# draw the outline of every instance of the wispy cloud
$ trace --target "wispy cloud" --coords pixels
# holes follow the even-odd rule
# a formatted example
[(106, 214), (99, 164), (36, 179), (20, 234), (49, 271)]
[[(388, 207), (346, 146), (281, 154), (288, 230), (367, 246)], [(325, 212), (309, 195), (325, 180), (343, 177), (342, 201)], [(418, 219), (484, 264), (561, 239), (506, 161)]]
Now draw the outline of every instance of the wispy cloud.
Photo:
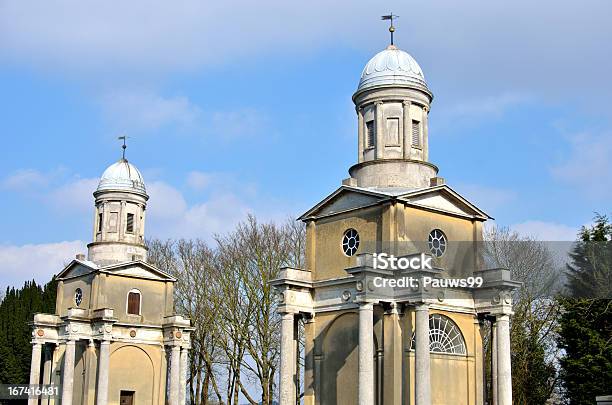
[(497, 187), (493, 187), (474, 184), (459, 183), (452, 187), (462, 194), (462, 195), (482, 209), (491, 214), (499, 208), (515, 201), (517, 197), (516, 191)]
[(602, 134), (582, 133), (567, 137), (570, 146), (569, 150), (560, 162), (550, 168), (550, 172), (555, 179), (584, 193), (590, 197), (606, 197), (612, 195), (612, 161), (612, 133), (607, 132)]
[(515, 231), (524, 236), (531, 237), (544, 241), (575, 241), (578, 232), (578, 228), (559, 223), (533, 220), (515, 224), (510, 226), (510, 229)]
[(48, 186), (50, 179), (50, 174), (46, 174), (34, 169), (21, 169), (4, 178), (0, 183), (1, 187), (6, 189), (16, 191), (32, 191), (38, 188)]
[(25, 281), (34, 279), (39, 283), (44, 283), (48, 282), (53, 274), (57, 274), (62, 268), (74, 258), (76, 253), (86, 253), (85, 242), (76, 240), (74, 241), (68, 241), (38, 244), (14, 245), (0, 245), (0, 278), (3, 288), (7, 286), (21, 286)]
[(108, 121), (119, 130), (133, 132), (140, 132), (155, 131), (169, 127), (180, 130), (192, 128), (199, 125), (202, 113), (199, 107), (190, 102), (189, 98), (182, 96), (172, 96), (164, 97), (150, 90), (123, 90), (107, 92), (102, 98), (101, 106)]

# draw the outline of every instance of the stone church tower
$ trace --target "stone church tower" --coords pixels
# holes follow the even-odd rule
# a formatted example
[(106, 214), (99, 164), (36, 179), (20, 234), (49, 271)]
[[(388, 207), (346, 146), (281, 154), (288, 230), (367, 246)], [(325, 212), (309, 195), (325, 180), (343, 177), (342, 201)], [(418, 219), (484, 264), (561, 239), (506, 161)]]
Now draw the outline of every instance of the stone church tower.
[(36, 314), (33, 323), (32, 357), (30, 384), (53, 384), (60, 387), (60, 398), (30, 399), (30, 405), (53, 405), (184, 405), (185, 399), (186, 377), (190, 344), (190, 321), (174, 313), (173, 291), (174, 277), (147, 263), (147, 248), (144, 243), (145, 214), (148, 197), (142, 176), (138, 169), (124, 158), (105, 169), (95, 193), (95, 210), (93, 232), (93, 242), (88, 245), (88, 256), (79, 255), (59, 273), (55, 314)]
[[(511, 291), (518, 286), (506, 269), (484, 269), (480, 252), (484, 222), (491, 217), (446, 184), (438, 174), (438, 168), (429, 161), (429, 138), (428, 115), (433, 97), (420, 67), (411, 55), (391, 45), (367, 62), (353, 98), (358, 116), (357, 163), (349, 168), (350, 178), (301, 217), (307, 226), (306, 269), (285, 268), (273, 283), (279, 292), (281, 323), (280, 405), (294, 405), (296, 396), (297, 319), (304, 320), (304, 403), (308, 405), (396, 405), (405, 404), (428, 405), (494, 404), (511, 405), (510, 340)], [(398, 280), (402, 277), (440, 279), (482, 277), (484, 282), (481, 287), (427, 288), (421, 283), (414, 287), (381, 286), (381, 280)], [(429, 257), (434, 265), (431, 269), (393, 270), (376, 267), (374, 253), (387, 253), (406, 259)], [(493, 325), (492, 398), (486, 395), (483, 345), (484, 325), (489, 322)]]

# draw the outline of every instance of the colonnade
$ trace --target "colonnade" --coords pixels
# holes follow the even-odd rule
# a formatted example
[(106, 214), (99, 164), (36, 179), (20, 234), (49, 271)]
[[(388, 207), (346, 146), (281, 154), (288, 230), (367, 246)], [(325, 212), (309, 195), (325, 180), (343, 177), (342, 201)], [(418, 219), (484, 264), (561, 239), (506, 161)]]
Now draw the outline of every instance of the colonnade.
[[(186, 385), (188, 366), (188, 349), (174, 344), (170, 349), (170, 358), (168, 364), (168, 385), (167, 390), (168, 405), (186, 405)], [(108, 405), (110, 363), (110, 340), (101, 340), (99, 344), (97, 372), (96, 400), (95, 405)], [(61, 405), (72, 405), (72, 400), (74, 388), (74, 379), (76, 344), (76, 340), (70, 339), (65, 342), (65, 349), (62, 370)], [(34, 342), (32, 348), (32, 354), (30, 378), (30, 385), (45, 384), (50, 384), (51, 380), (53, 356), (46, 356), (42, 364), (43, 343)], [(27, 405), (45, 405), (37, 398), (30, 398)], [(40, 376), (41, 365), (43, 369), (42, 381)], [(60, 346), (56, 344), (56, 349)]]
[[(374, 340), (373, 336), (374, 318), (374, 304), (366, 302), (359, 305), (358, 391), (359, 405), (374, 405), (375, 401)], [(429, 344), (429, 307), (428, 303), (418, 303), (414, 306), (415, 312), (415, 405), (430, 405), (432, 400), (431, 389), (430, 355)], [(493, 373), (495, 405), (512, 405), (509, 315), (504, 314), (497, 316), (494, 328), (493, 353), (494, 369)], [(279, 382), (280, 390), (280, 405), (296, 405), (296, 351), (297, 347), (296, 324), (296, 313), (282, 313), (281, 326), (281, 358)]]

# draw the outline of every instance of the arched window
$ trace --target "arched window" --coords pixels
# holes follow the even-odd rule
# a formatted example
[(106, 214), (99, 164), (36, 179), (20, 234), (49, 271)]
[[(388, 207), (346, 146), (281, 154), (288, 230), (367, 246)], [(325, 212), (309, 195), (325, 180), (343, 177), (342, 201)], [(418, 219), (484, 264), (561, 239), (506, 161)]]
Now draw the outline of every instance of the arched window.
[(141, 295), (140, 291), (136, 289), (133, 289), (128, 292), (127, 299), (127, 314), (134, 315), (140, 315), (141, 305)]
[[(439, 353), (463, 355), (467, 355), (466, 345), (460, 330), (456, 324), (449, 318), (440, 314), (432, 314), (429, 318), (429, 329), (430, 352)], [(415, 335), (413, 332), (411, 345), (411, 349), (414, 349), (415, 345)]]

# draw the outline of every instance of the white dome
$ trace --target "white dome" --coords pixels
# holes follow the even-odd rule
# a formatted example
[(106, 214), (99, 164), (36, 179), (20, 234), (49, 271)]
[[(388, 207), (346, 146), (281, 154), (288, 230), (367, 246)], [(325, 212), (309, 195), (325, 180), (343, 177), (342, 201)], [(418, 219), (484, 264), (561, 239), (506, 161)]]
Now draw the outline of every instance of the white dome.
[(121, 159), (107, 168), (103, 173), (96, 191), (126, 191), (146, 194), (145, 184), (142, 175), (139, 170), (125, 159)]
[(404, 86), (411, 86), (424, 87), (427, 91), (427, 85), (422, 70), (414, 58), (406, 52), (399, 49), (393, 45), (389, 45), (386, 49), (375, 55), (366, 65), (362, 73), (357, 91), (380, 86), (391, 86), (395, 85)]

